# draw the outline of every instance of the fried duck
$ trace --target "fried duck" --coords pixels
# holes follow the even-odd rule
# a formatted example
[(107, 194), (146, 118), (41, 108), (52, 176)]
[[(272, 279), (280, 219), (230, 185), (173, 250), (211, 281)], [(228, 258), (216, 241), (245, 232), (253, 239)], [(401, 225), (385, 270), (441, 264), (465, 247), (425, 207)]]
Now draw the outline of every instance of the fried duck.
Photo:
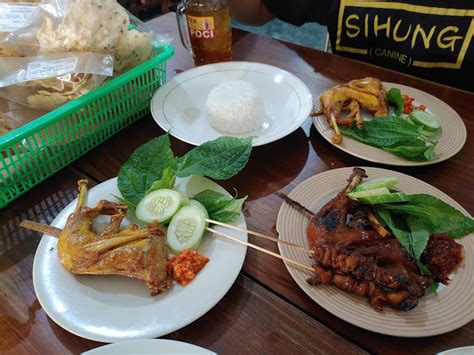
[[(168, 250), (163, 233), (156, 223), (151, 223), (148, 227), (140, 228), (136, 225), (131, 225), (123, 229), (119, 228), (127, 210), (128, 206), (102, 200), (93, 208), (85, 206), (88, 184), (87, 180), (80, 180), (78, 184), (79, 192), (78, 203), (74, 212), (70, 215), (64, 228), (60, 233), (58, 245), (58, 255), (61, 262), (70, 272), (77, 274), (112, 275), (119, 275), (131, 277), (144, 281), (153, 295), (163, 292), (171, 287), (172, 281), (167, 272), (167, 258)], [(99, 234), (95, 233), (92, 228), (92, 221), (100, 215), (107, 215), (111, 216), (110, 222), (104, 231)]]
[[(320, 98), (323, 113), (329, 120), (334, 131), (334, 135), (332, 139), (333, 143), (340, 144), (342, 140), (342, 136), (339, 130), (339, 125), (344, 126), (352, 126), (355, 120), (358, 127), (361, 128), (363, 123), (360, 113), (360, 109), (365, 109), (373, 113), (375, 117), (383, 116), (388, 114), (388, 107), (385, 98), (385, 93), (381, 81), (375, 78), (367, 77), (368, 78), (354, 80), (344, 84), (334, 87), (323, 92)], [(342, 115), (344, 111), (349, 111), (345, 116)]]
[(447, 275), (456, 269), (462, 260), (462, 246), (446, 235), (435, 235), (431, 236), (423, 256), (424, 261), (431, 272), (433, 276), (425, 276), (420, 274), (417, 264), (396, 239), (387, 232), (374, 218), (369, 208), (347, 197), (347, 193), (351, 192), (366, 175), (363, 169), (355, 168), (346, 188), (314, 214), (286, 196), (285, 201), (310, 218), (307, 230), (308, 241), (313, 253), (312, 257), (315, 264), (315, 274), (307, 281), (313, 285), (322, 284), (333, 285), (347, 292), (368, 298), (369, 302), (375, 309), (380, 310), (387, 305), (395, 309), (405, 311), (413, 309), (418, 303), (418, 299), (424, 295), (426, 289), (431, 286), (433, 279), (445, 283), (449, 282)]

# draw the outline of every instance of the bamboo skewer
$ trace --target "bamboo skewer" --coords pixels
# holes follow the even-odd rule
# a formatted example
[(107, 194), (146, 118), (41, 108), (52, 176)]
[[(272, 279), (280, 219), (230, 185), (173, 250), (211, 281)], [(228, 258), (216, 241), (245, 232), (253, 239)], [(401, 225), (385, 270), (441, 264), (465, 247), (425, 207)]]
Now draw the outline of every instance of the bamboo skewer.
[[(313, 272), (316, 270), (309, 265), (303, 264), (293, 260), (271, 251), (265, 249), (256, 245), (246, 242), (234, 237), (228, 235), (224, 233), (208, 227), (206, 229), (211, 232), (215, 234), (223, 237), (233, 241), (247, 246), (255, 249), (272, 256), (283, 260)], [(54, 237), (58, 238), (62, 230), (58, 228), (28, 220), (23, 220), (20, 224), (21, 227), (25, 228), (42, 233), (50, 235)], [(246, 230), (240, 228), (235, 230), (240, 230), (246, 232), (250, 232)], [(272, 240), (277, 238), (265, 236)]]
[(239, 239), (228, 235), (222, 232), (220, 232), (211, 228), (207, 227), (206, 229), (211, 232), (217, 235), (224, 237), (240, 244), (242, 244), (272, 256), (283, 260), (298, 266), (305, 269), (315, 272), (315, 269), (309, 265), (303, 264), (288, 258), (281, 255), (268, 250), (253, 244), (246, 242), (243, 241)]
[(245, 229), (239, 227), (224, 223), (210, 219), (206, 219), (207, 222), (224, 227), (252, 235), (268, 240), (273, 241), (277, 243), (285, 244), (296, 248), (304, 251), (311, 254), (314, 252), (312, 250), (300, 245), (296, 244), (283, 240), (260, 233)]

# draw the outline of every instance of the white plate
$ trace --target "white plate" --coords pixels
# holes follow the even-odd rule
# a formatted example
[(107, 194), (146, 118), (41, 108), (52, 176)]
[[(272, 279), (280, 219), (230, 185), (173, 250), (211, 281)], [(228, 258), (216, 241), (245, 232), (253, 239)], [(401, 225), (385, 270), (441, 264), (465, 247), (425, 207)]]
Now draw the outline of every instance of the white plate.
[(242, 136), (255, 136), (252, 146), (260, 146), (277, 140), (291, 133), (300, 127), (308, 117), (311, 112), (313, 104), (311, 93), (305, 84), (291, 73), (276, 67), (264, 64), (248, 62), (227, 62), (197, 67), (177, 75), (163, 86), (155, 93), (151, 102), (151, 114), (160, 127), (175, 137), (190, 144), (198, 145), (226, 134), (220, 132), (213, 129), (208, 122), (207, 99), (209, 92), (216, 86), (228, 80), (245, 80), (255, 85), (261, 93), (264, 103), (265, 117), (261, 130)]
[[(33, 279), (36, 295), (44, 310), (58, 325), (79, 336), (96, 341), (111, 342), (142, 338), (154, 338), (170, 333), (187, 325), (202, 316), (209, 310), (226, 294), (238, 275), (246, 255), (246, 247), (207, 233), (198, 251), (211, 259), (191, 283), (184, 287), (174, 283), (171, 289), (153, 298), (146, 285), (138, 280), (119, 276), (74, 275), (64, 268), (57, 257), (57, 239), (47, 235), (43, 236), (36, 253), (33, 268)], [(196, 176), (177, 180), (176, 188), (191, 196), (207, 188), (225, 192), (223, 188), (208, 179)], [(101, 199), (113, 200), (113, 195), (120, 195), (116, 183), (117, 179), (113, 178), (92, 188), (88, 196), (88, 205), (93, 206)], [(50, 225), (61, 228), (64, 226), (67, 218), (73, 211), (76, 205), (77, 199), (66, 206)], [(242, 228), (247, 228), (243, 214), (233, 224)], [(225, 232), (246, 241), (248, 235), (227, 230)], [(106, 217), (96, 219), (98, 228), (106, 222)]]
[[(325, 285), (311, 286), (306, 281), (312, 273), (285, 262), (289, 273), (306, 294), (322, 307), (338, 317), (352, 324), (377, 333), (403, 337), (426, 337), (445, 333), (461, 327), (472, 320), (473, 281), (474, 255), (474, 233), (455, 240), (464, 246), (464, 262), (457, 270), (454, 278), (450, 284), (439, 291), (437, 296), (431, 294), (420, 299), (418, 304), (413, 310), (406, 312), (396, 311), (387, 306), (383, 312), (376, 311), (369, 304), (367, 299), (343, 292), (334, 286)], [(288, 195), (313, 211), (317, 211), (347, 185), (347, 180), (352, 172), (352, 168), (341, 168), (324, 172), (307, 179), (297, 187)], [(370, 179), (385, 177), (398, 177), (400, 181), (396, 188), (409, 194), (422, 193), (429, 194), (438, 198), (468, 215), (467, 211), (446, 194), (432, 186), (411, 176), (385, 169), (363, 167)], [(280, 238), (296, 244), (308, 246), (306, 231), (308, 220), (284, 202), (278, 214), (276, 227)], [(280, 255), (308, 265), (311, 259), (304, 251), (279, 244)]]
[(182, 355), (187, 354), (216, 355), (217, 354), (213, 352), (198, 346), (187, 343), (177, 341), (161, 339), (146, 339), (144, 340), (136, 340), (116, 343), (99, 347), (83, 353), (85, 355), (96, 355), (119, 354), (161, 354), (165, 355), (170, 354), (178, 354)]
[[(318, 132), (330, 143), (337, 148), (349, 154), (368, 161), (390, 165), (399, 166), (418, 166), (434, 164), (449, 159), (460, 151), (466, 142), (467, 134), (464, 122), (454, 109), (444, 102), (437, 98), (423, 91), (414, 88), (399, 84), (383, 82), (383, 86), (387, 89), (394, 88), (399, 88), (402, 94), (408, 95), (414, 98), (417, 105), (422, 104), (426, 106), (427, 111), (435, 115), (438, 119), (441, 125), (441, 134), (439, 138), (439, 142), (435, 148), (436, 158), (431, 161), (409, 161), (378, 148), (363, 143), (351, 138), (344, 136), (341, 144), (333, 144), (331, 140), (333, 135), (333, 131), (326, 117), (322, 115), (313, 118), (313, 122)], [(374, 118), (371, 114), (362, 112), (363, 118), (368, 119)], [(319, 111), (321, 106), (319, 101), (315, 111)]]
[(466, 346), (468, 347), (453, 348), (455, 349), (446, 350), (439, 353), (437, 354), (440, 355), (473, 355), (474, 353), (474, 346)]

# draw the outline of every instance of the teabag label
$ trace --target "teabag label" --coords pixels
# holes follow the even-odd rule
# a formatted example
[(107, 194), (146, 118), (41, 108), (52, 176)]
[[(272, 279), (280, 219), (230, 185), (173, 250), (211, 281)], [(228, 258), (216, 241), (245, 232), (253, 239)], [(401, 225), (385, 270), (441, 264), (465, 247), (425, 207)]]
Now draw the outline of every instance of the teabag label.
[(43, 79), (41, 78), (55, 77), (75, 72), (77, 66), (78, 58), (76, 57), (70, 57), (72, 58), (59, 59), (47, 61), (40, 61), (32, 62), (28, 63), (26, 71), (25, 79), (28, 80)]
[(28, 24), (33, 13), (37, 7), (36, 5), (28, 4), (24, 4), (20, 5), (16, 4), (12, 4), (0, 3), (0, 32), (11, 32), (15, 31), (20, 28), (24, 27)]

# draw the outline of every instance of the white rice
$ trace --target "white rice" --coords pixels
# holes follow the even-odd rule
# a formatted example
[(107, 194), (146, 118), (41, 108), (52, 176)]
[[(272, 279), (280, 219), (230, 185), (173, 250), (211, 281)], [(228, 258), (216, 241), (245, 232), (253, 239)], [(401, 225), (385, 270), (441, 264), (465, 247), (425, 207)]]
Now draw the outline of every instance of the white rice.
[(241, 80), (231, 80), (223, 83), (217, 86), (210, 91), (207, 99), (207, 103), (210, 125), (215, 129), (221, 132), (236, 135), (242, 135), (257, 130), (262, 126), (263, 118), (263, 101), (259, 91), (256, 86), (249, 82)]

